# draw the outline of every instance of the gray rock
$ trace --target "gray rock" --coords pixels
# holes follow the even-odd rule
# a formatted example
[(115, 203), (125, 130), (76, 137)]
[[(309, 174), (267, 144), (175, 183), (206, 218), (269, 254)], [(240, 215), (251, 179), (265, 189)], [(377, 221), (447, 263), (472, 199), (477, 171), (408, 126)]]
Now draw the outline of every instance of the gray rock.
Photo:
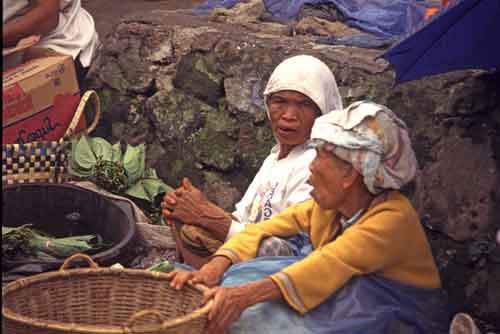
[(194, 53), (185, 56), (181, 59), (177, 67), (177, 73), (174, 82), (174, 86), (184, 91), (189, 92), (196, 97), (215, 107), (219, 98), (223, 97), (224, 93), (223, 86), (223, 80), (222, 76), (215, 67), (214, 61), (214, 57), (207, 56), (200, 53)]
[(493, 227), (490, 220), (495, 203), (490, 195), (497, 190), (500, 179), (498, 174), (488, 138), (483, 143), (475, 143), (469, 138), (463, 138), (456, 136), (450, 136), (442, 139), (433, 147), (436, 162), (423, 169), (419, 185), (423, 188), (418, 188), (417, 195), (419, 196), (418, 207), (421, 211), (430, 211), (432, 214), (429, 222), (432, 226), (458, 241), (463, 241), (477, 238), (488, 231), (489, 227)]

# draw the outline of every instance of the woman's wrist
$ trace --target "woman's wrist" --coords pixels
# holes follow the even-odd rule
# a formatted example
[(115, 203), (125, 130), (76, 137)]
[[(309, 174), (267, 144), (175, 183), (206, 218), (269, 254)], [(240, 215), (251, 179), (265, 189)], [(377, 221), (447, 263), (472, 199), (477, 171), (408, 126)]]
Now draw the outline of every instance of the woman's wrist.
[(203, 270), (203, 267), (207, 266), (207, 267), (216, 272), (219, 277), (221, 277), (228, 268), (232, 265), (232, 261), (228, 258), (224, 256), (215, 256), (199, 270)]
[(268, 277), (263, 279), (253, 282), (242, 285), (241, 288), (245, 290), (246, 301), (247, 305), (245, 306), (249, 307), (255, 304), (266, 301), (281, 299), (282, 297), (281, 291), (277, 285), (275, 284), (273, 280)]
[(232, 221), (231, 215), (220, 208), (214, 205), (210, 205), (207, 209), (207, 207), (204, 208), (203, 213), (200, 217), (197, 225), (199, 225), (208, 231), (210, 231), (214, 237), (218, 240), (223, 242), (225, 241), (230, 229)]

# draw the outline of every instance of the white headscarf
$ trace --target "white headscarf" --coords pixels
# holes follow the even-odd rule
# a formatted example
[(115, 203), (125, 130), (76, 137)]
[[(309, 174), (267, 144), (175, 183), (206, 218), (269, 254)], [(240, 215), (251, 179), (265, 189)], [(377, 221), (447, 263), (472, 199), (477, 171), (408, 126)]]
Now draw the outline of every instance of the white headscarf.
[[(286, 59), (277, 66), (271, 75), (264, 92), (264, 96), (266, 100), (269, 95), (276, 92), (286, 90), (291, 90), (299, 92), (310, 98), (319, 108), (323, 115), (333, 110), (339, 110), (343, 108), (340, 94), (333, 74), (327, 65), (315, 57), (307, 55), (298, 55)], [(269, 113), (266, 102), (266, 110), (269, 117)]]
[(329, 143), (335, 146), (333, 153), (340, 158), (352, 164), (355, 169), (363, 175), (364, 182), (370, 192), (376, 195), (385, 189), (399, 189), (412, 180), (415, 175), (418, 165), (407, 131), (406, 124), (389, 109), (381, 105), (366, 101), (352, 103), (353, 104), (341, 111), (324, 115), (316, 119), (312, 129), (311, 136), (313, 143)]

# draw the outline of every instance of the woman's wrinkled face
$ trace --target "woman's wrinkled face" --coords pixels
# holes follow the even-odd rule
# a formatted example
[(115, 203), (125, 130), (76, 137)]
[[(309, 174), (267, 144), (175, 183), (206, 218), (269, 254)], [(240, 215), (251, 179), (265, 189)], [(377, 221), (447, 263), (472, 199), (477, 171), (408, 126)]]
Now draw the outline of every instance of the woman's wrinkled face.
[(345, 176), (351, 167), (350, 164), (339, 158), (335, 157), (331, 151), (324, 148), (316, 148), (316, 157), (311, 163), (309, 167), (311, 174), (307, 182), (313, 187), (313, 189), (310, 194), (313, 199), (324, 209), (331, 209), (338, 208), (340, 204), (344, 201), (345, 196), (344, 185)]
[(303, 144), (309, 139), (311, 131), (315, 118), (321, 114), (315, 103), (309, 98), (303, 94), (295, 91), (286, 90), (271, 94), (267, 99), (267, 105), (270, 117), (272, 131), (280, 144), (294, 146)]

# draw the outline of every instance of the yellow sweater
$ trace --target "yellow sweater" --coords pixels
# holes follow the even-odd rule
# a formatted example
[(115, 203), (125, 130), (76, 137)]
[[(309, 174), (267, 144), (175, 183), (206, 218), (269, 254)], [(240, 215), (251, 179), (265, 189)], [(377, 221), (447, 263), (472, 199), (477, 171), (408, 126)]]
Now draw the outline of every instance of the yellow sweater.
[(270, 236), (289, 237), (303, 231), (309, 235), (314, 249), (307, 257), (275, 274), (270, 277), (279, 287), (283, 296), (292, 307), (302, 314), (318, 305), (348, 281), (352, 276), (373, 273), (378, 273), (389, 279), (423, 288), (439, 288), (441, 284), (438, 272), (426, 237), (417, 215), (409, 201), (400, 192), (394, 191), (388, 195), (387, 200), (367, 210), (358, 221), (332, 242), (335, 231), (333, 222), (337, 215), (336, 211), (322, 209), (312, 200), (295, 205), (269, 220), (256, 224), (248, 224), (244, 230), (233, 237), (221, 247), (215, 255), (227, 256), (234, 263), (255, 258), (261, 240)]

